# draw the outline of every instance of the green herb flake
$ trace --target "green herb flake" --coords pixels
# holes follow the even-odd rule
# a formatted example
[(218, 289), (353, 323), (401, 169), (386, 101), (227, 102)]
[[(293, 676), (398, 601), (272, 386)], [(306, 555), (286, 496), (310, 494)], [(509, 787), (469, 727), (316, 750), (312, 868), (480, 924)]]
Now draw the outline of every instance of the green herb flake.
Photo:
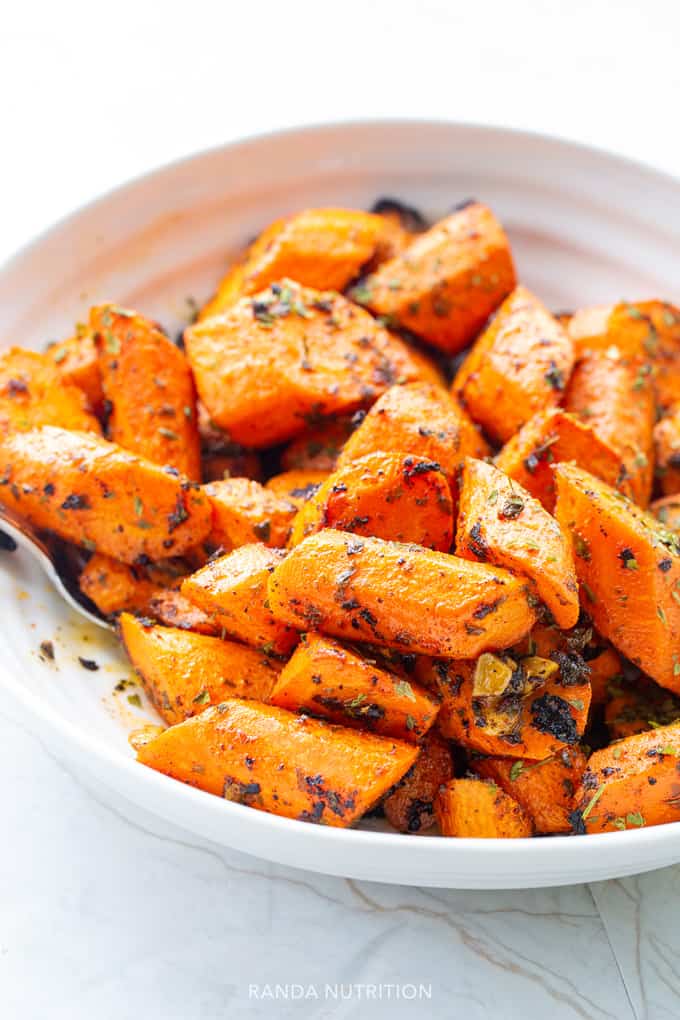
[(144, 512), (144, 506), (142, 501), (139, 496), (135, 496), (134, 501), (134, 510), (137, 517), (142, 517)]
[(514, 762), (511, 768), (509, 776), (511, 782), (515, 782), (520, 776), (524, 772), (525, 764), (523, 760), (519, 760)]
[(645, 820), (641, 813), (638, 811), (636, 812), (631, 812), (626, 815), (626, 823), (633, 826), (640, 827), (645, 826)]
[(142, 704), (141, 699), (139, 694), (135, 693), (127, 696), (127, 701), (133, 706), (138, 708), (142, 708)]
[(394, 686), (395, 691), (398, 695), (406, 697), (411, 701), (416, 702), (416, 697), (410, 683), (405, 680), (399, 680)]
[(62, 348), (55, 353), (53, 357), (54, 364), (60, 364), (67, 356), (68, 352), (66, 348)]
[(416, 726), (416, 721), (412, 715), (407, 714), (406, 719), (406, 726), (409, 731), (413, 731)]
[(588, 599), (592, 604), (596, 604), (598, 600), (596, 596), (588, 584), (585, 581), (581, 582), (584, 591)]
[(204, 705), (210, 703), (210, 695), (208, 689), (204, 689), (192, 699), (194, 704), (199, 704)]
[(487, 502), (491, 505), (495, 505), (498, 499), (499, 493), (497, 489), (493, 489), (489, 495)]
[(602, 795), (605, 789), (605, 784), (600, 785), (582, 813), (582, 819), (585, 821), (592, 811), (592, 810)]
[(170, 440), (178, 440), (179, 438), (178, 434), (174, 431), (164, 426), (158, 428), (158, 433), (163, 437)]

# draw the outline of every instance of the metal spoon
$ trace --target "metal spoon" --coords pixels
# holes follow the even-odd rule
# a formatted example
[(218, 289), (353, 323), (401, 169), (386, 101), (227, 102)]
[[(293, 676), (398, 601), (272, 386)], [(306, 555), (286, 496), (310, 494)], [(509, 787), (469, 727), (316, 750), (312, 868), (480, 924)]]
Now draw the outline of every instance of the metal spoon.
[(73, 609), (91, 622), (105, 629), (112, 630), (113, 626), (101, 616), (97, 615), (80, 602), (70, 589), (67, 579), (61, 574), (55, 563), (54, 554), (47, 544), (39, 537), (27, 522), (17, 517), (4, 507), (0, 505), (0, 525), (5, 535), (12, 539), (16, 546), (28, 552), (38, 562), (56, 590)]

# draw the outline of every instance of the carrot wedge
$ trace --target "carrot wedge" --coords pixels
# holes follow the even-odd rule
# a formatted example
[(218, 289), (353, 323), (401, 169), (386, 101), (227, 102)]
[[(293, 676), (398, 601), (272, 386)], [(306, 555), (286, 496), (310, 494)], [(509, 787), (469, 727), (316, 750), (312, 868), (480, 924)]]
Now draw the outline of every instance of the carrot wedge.
[(436, 820), (434, 806), (439, 789), (453, 777), (454, 769), (452, 754), (448, 742), (442, 739), (436, 731), (430, 730), (421, 743), (421, 751), (415, 763), (393, 790), (385, 798), (382, 804), (385, 816), (390, 824), (400, 832), (411, 833), (423, 832), (433, 826)]
[(378, 452), (363, 457), (333, 472), (302, 507), (293, 521), (290, 538), (290, 546), (298, 544), (305, 536), (326, 528), (402, 542), (411, 542), (448, 553), (453, 539), (452, 499), (449, 484), (438, 463), (407, 454)]
[(563, 328), (538, 299), (522, 286), (518, 286), (505, 300), (492, 321), (474, 345), (454, 379), (453, 390), (474, 420), (494, 439), (504, 443), (535, 414), (559, 404), (574, 365), (573, 345)]
[(94, 603), (98, 610), (106, 617), (125, 610), (136, 612), (146, 612), (151, 598), (158, 589), (158, 585), (149, 579), (143, 567), (123, 563), (101, 553), (94, 553), (79, 576), (79, 587), (81, 592)]
[(387, 261), (352, 290), (352, 297), (380, 316), (386, 316), (432, 345), (448, 353), (456, 353), (474, 338), (490, 315), (515, 285), (515, 271), (507, 237), (491, 211), (481, 203), (471, 202), (417, 236), (402, 253)]
[(654, 430), (654, 439), (657, 471), (662, 492), (667, 496), (675, 496), (680, 495), (680, 404), (677, 409), (671, 414), (659, 421)]
[(539, 761), (494, 757), (475, 758), (472, 763), (476, 772), (484, 778), (492, 780), (519, 803), (532, 821), (536, 832), (541, 834), (564, 833), (571, 831), (571, 816), (575, 806), (575, 796), (586, 767), (586, 757), (578, 747), (573, 747)]
[(311, 469), (291, 469), (269, 478), (264, 488), (279, 498), (293, 504), (298, 511), (311, 499), (328, 476), (328, 471)]
[(198, 788), (229, 800), (285, 817), (337, 827), (349, 827), (363, 815), (405, 774), (417, 757), (418, 749), (412, 745), (333, 725), (309, 717), (297, 716), (279, 708), (234, 698), (170, 728), (138, 749), (139, 762)]
[(438, 701), (418, 685), (377, 666), (374, 660), (368, 661), (353, 650), (329, 638), (312, 633), (303, 636), (300, 643), (281, 673), (271, 696), (271, 704), (294, 711), (303, 711), (352, 728), (363, 728), (379, 734), (413, 742), (424, 736), (434, 721), (439, 707)]
[(296, 437), (321, 418), (366, 407), (396, 381), (420, 378), (420, 371), (406, 344), (378, 324), (367, 312), (335, 293), (309, 289), (287, 279), (252, 297), (243, 298), (223, 314), (196, 324), (184, 332), (186, 349), (200, 397), (214, 422), (235, 442), (258, 449)]
[(60, 376), (64, 381), (77, 385), (84, 393), (92, 410), (99, 415), (104, 411), (104, 399), (98, 355), (91, 333), (85, 324), (78, 324), (75, 335), (50, 346), (46, 352), (47, 356), (57, 368)]
[(44, 425), (49, 425), (101, 434), (101, 426), (93, 413), (87, 397), (79, 387), (63, 378), (54, 364), (49, 352), (45, 354), (14, 347), (0, 355), (0, 432), (11, 430), (23, 431)]
[(572, 818), (573, 828), (578, 834), (617, 831), (680, 821), (680, 722), (630, 736), (592, 754), (576, 797), (577, 807)]
[(196, 418), (195, 393), (191, 372), (184, 354), (151, 321), (132, 311), (109, 304), (91, 308), (90, 327), (98, 353), (104, 393), (110, 407), (109, 437), (123, 447), (161, 465), (170, 465), (194, 481), (200, 480), (200, 449)]
[(570, 541), (553, 517), (527, 492), (492, 465), (467, 457), (463, 470), (456, 540), (456, 554), (465, 558), (491, 563), (525, 575), (535, 584), (538, 593), (560, 628), (569, 629), (577, 624), (580, 608), (573, 554)]
[(494, 783), (477, 778), (452, 779), (440, 792), (436, 804), (437, 818), (442, 836), (464, 838), (523, 838), (533, 836), (533, 827), (530, 819), (520, 804)]
[(46, 426), (26, 432), (6, 436), (0, 443), (0, 502), (39, 529), (53, 530), (59, 536), (86, 548), (103, 552), (126, 563), (144, 562), (179, 555), (206, 538), (210, 527), (212, 510), (207, 499), (197, 486), (158, 466), (92, 434)]
[(245, 478), (228, 478), (205, 485), (203, 489), (212, 504), (214, 513), (212, 529), (208, 541), (216, 548), (221, 547), (226, 551), (257, 541), (273, 547), (284, 547), (297, 509), (290, 501), (279, 497), (256, 481)]
[(370, 409), (359, 426), (347, 441), (338, 459), (337, 466), (342, 467), (370, 453), (383, 452), (407, 453), (439, 464), (447, 476), (450, 486), (455, 489), (457, 472), (465, 456), (485, 457), (491, 450), (466, 413), (449, 395), (430, 383), (416, 382), (405, 385), (392, 387)]
[(564, 461), (573, 461), (579, 466), (632, 498), (632, 490), (627, 480), (627, 471), (619, 454), (595, 432), (591, 426), (559, 408), (546, 412), (541, 412), (528, 421), (501, 449), (495, 460), (496, 466), (509, 477), (520, 484), (552, 514), (554, 508), (556, 494), (554, 476), (550, 465)]
[(362, 640), (403, 651), (452, 657), (473, 657), (489, 647), (505, 647), (520, 639), (536, 620), (524, 581), (499, 568), (494, 568), (415, 546), (372, 538), (362, 538), (329, 529), (307, 537), (275, 568), (268, 585), (270, 609), (277, 619), (299, 629), (315, 630), (352, 641)]
[(295, 630), (275, 618), (267, 604), (267, 583), (270, 575), (285, 555), (281, 550), (273, 550), (259, 543), (242, 546), (229, 554), (218, 558), (184, 580), (181, 587), (182, 594), (212, 619), (227, 634), (268, 653), (286, 656), (297, 642), (298, 636)]
[(120, 618), (120, 634), (125, 649), (155, 707), (168, 725), (174, 725), (228, 698), (238, 697), (267, 702), (280, 668), (260, 652), (238, 643), (174, 628), (157, 625), (124, 612)]
[(575, 551), (575, 562), (585, 608), (599, 632), (660, 685), (680, 693), (680, 539), (661, 525), (657, 520), (592, 476), (571, 464), (558, 464), (555, 469), (557, 493), (556, 517), (564, 529), (572, 534)]

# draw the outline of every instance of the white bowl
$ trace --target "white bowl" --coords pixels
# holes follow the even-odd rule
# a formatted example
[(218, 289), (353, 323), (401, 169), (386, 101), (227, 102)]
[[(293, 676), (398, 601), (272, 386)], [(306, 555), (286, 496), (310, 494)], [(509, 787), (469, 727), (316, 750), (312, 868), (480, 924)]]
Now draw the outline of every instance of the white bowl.
[[(589, 148), (554, 139), (500, 129), (432, 122), (380, 122), (313, 127), (257, 138), (193, 156), (126, 185), (66, 219), (18, 254), (0, 273), (0, 334), (4, 342), (41, 348), (47, 340), (65, 337), (92, 302), (109, 298), (138, 308), (175, 330), (189, 318), (191, 296), (203, 300), (242, 244), (275, 216), (307, 206), (328, 204), (367, 207), (379, 196), (396, 196), (437, 216), (465, 197), (476, 196), (492, 206), (509, 231), (522, 280), (555, 309), (649, 295), (673, 299), (680, 274), (680, 183), (650, 169)], [(602, 835), (507, 841), (411, 837), (380, 831), (376, 825), (345, 831), (278, 818), (202, 793), (136, 764), (126, 734), (152, 713), (127, 702), (132, 688), (114, 694), (113, 687), (131, 672), (112, 637), (79, 621), (50, 590), (45, 579), (23, 553), (0, 553), (0, 586), (5, 638), (0, 649), (0, 683), (21, 705), (27, 722), (105, 796), (118, 794), (204, 838), (284, 864), (353, 878), (431, 886), (481, 888), (537, 887), (619, 877), (680, 861), (680, 824)], [(39, 646), (42, 640), (54, 641), (56, 662), (40, 661)], [(101, 664), (97, 673), (81, 667), (78, 655)]]

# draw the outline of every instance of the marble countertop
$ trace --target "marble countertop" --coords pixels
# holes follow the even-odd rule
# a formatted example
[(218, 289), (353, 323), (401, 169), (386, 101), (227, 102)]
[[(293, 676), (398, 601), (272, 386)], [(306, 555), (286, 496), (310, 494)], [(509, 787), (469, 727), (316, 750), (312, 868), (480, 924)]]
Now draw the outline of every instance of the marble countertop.
[[(4, 1020), (194, 1020), (249, 1017), (402, 1017), (531, 1020), (535, 1017), (662, 1020), (680, 1015), (679, 934), (675, 893), (680, 893), (680, 866), (636, 878), (560, 889), (511, 892), (456, 892), (353, 882), (290, 870), (203, 843), (86, 785), (84, 776), (69, 773), (31, 734), (15, 709), (0, 703), (0, 1017)], [(445, 1), (347, 0), (335, 14), (309, 0), (258, 4), (238, 11), (212, 0), (157, 5), (121, 0), (105, 18), (98, 6), (72, 0), (49, 6), (28, 0), (3, 18), (0, 60), (4, 137), (0, 256), (73, 207), (140, 171), (195, 149), (270, 128), (339, 117), (421, 115), (496, 122), (548, 131), (598, 143), (680, 173), (678, 134), (664, 116), (664, 100), (679, 93), (678, 8), (665, 0), (621, 0), (613, 20), (610, 5), (587, 2), (454, 5)]]

